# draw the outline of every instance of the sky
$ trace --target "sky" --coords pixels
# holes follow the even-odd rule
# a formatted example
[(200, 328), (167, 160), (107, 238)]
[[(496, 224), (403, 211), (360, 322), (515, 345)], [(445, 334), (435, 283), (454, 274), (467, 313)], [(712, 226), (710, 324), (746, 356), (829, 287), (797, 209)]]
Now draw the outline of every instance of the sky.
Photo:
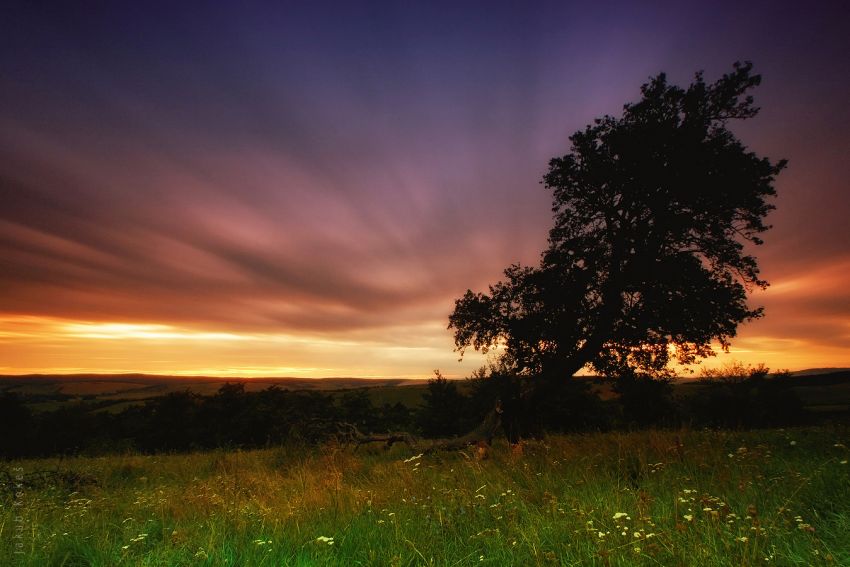
[(763, 363), (772, 368), (850, 367), (850, 105), (850, 12), (837, 3), (463, 2), (158, 3), (154, 2), (4, 3), (0, 11), (0, 374), (118, 372), (239, 376), (337, 376), (429, 378), (435, 368), (452, 378), (468, 375), (484, 358), (470, 353), (459, 363), (446, 322), (455, 302), (467, 289), (485, 290), (511, 262), (537, 263), (551, 223), (551, 194), (539, 183), (550, 158), (569, 152), (568, 136), (602, 114), (618, 115), (648, 78), (664, 70), (672, 82), (684, 85), (701, 69), (709, 82), (730, 71), (736, 60), (752, 60), (764, 83), (754, 92), (761, 114), (732, 128), (749, 148), (774, 160), (787, 157), (790, 166), (780, 176), (765, 245), (756, 250), (769, 290), (752, 295), (751, 304), (765, 306), (765, 318), (742, 325), (729, 353), (706, 363)]

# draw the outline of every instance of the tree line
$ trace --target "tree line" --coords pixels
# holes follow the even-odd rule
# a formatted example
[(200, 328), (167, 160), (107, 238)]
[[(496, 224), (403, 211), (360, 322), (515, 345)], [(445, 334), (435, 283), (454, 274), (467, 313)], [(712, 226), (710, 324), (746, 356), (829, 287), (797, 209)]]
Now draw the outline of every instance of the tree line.
[[(213, 395), (201, 395), (189, 391), (173, 392), (112, 413), (97, 410), (96, 404), (69, 404), (52, 411), (32, 412), (21, 395), (6, 392), (0, 398), (0, 456), (11, 458), (74, 454), (103, 454), (130, 451), (147, 453), (178, 452), (216, 448), (255, 448), (285, 444), (313, 445), (337, 440), (348, 423), (365, 433), (407, 432), (425, 438), (451, 438), (475, 428), (498, 401), (506, 410), (500, 433), (510, 440), (553, 432), (601, 431), (642, 427), (761, 427), (799, 424), (809, 420), (791, 386), (795, 380), (786, 374), (769, 376), (765, 368), (746, 369), (737, 376), (715, 376), (695, 386), (699, 391), (686, 397), (677, 393), (670, 381), (640, 378), (610, 380), (573, 379), (549, 390), (546, 401), (536, 401), (531, 412), (527, 390), (534, 387), (530, 379), (492, 367), (465, 381), (448, 380), (439, 375), (429, 380), (419, 406), (411, 408), (400, 403), (376, 405), (366, 388), (339, 392), (292, 391), (274, 386), (258, 392), (246, 392), (243, 383), (226, 383)], [(601, 398), (598, 391), (611, 387), (614, 395), (608, 399)]]

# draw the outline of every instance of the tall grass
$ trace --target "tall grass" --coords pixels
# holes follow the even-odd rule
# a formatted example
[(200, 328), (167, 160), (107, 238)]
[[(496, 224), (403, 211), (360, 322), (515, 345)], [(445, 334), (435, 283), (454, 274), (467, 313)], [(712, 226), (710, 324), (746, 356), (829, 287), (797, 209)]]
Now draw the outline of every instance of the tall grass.
[[(216, 451), (184, 455), (49, 459), (10, 463), (27, 471), (56, 468), (93, 476), (98, 482), (75, 490), (61, 486), (25, 489), (22, 496), (6, 493), (0, 509), (0, 564), (28, 566), (91, 566), (454, 565), (850, 565), (850, 467), (847, 463), (850, 438), (846, 429), (799, 429), (749, 432), (643, 432), (557, 436), (525, 445), (521, 453), (498, 442), (487, 461), (462, 452), (417, 456), (405, 448), (358, 452), (332, 445), (311, 449), (286, 447), (246, 452)], [(13, 539), (17, 515), (26, 527), (22, 539)], [(16, 553), (15, 542), (24, 541), (23, 553)]]

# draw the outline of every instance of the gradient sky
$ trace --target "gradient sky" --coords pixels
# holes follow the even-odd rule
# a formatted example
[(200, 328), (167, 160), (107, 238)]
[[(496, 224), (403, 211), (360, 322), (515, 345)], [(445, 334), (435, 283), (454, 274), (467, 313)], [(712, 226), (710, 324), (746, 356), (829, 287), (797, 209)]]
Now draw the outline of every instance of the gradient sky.
[(650, 76), (665, 70), (672, 81), (685, 85), (700, 68), (712, 82), (739, 60), (752, 60), (765, 79), (755, 94), (762, 111), (757, 119), (733, 127), (748, 146), (771, 159), (788, 158), (790, 167), (778, 178), (774, 227), (757, 253), (770, 288), (751, 300), (766, 307), (766, 318), (741, 327), (729, 358), (781, 368), (850, 366), (850, 40), (850, 11), (838, 3), (770, 2), (755, 3), (456, 2), (280, 3), (62, 3), (62, 7), (4, 3), (0, 16), (0, 373), (136, 371), (181, 374), (428, 377), (436, 367), (449, 376), (465, 376), (483, 360), (473, 355), (458, 363), (446, 325), (454, 300), (468, 288), (483, 290), (512, 262), (536, 263), (551, 223), (550, 194), (539, 184), (549, 158), (567, 152), (569, 135), (602, 114), (617, 114)]

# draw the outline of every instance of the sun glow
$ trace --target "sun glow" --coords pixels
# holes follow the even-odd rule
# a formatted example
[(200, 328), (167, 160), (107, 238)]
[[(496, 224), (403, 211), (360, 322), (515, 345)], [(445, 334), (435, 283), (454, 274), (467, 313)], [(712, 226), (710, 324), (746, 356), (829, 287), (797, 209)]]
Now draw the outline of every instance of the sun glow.
[(154, 324), (101, 323), (67, 323), (59, 327), (72, 336), (80, 338), (112, 340), (136, 339), (141, 340), (184, 340), (207, 341), (239, 341), (250, 340), (248, 336), (231, 333), (193, 331), (174, 327), (170, 325)]
[(441, 340), (432, 340), (439, 324), (415, 325), (396, 328), (390, 341), (383, 333), (329, 334), (304, 334), (214, 330), (176, 324), (145, 322), (85, 321), (24, 315), (0, 317), (0, 374), (56, 373), (61, 374), (97, 373), (151, 373), (183, 376), (190, 375), (233, 377), (287, 376), (298, 377), (428, 378), (432, 369), (437, 366), (449, 377), (464, 377), (483, 362), (474, 354), (458, 362), (447, 335)]

